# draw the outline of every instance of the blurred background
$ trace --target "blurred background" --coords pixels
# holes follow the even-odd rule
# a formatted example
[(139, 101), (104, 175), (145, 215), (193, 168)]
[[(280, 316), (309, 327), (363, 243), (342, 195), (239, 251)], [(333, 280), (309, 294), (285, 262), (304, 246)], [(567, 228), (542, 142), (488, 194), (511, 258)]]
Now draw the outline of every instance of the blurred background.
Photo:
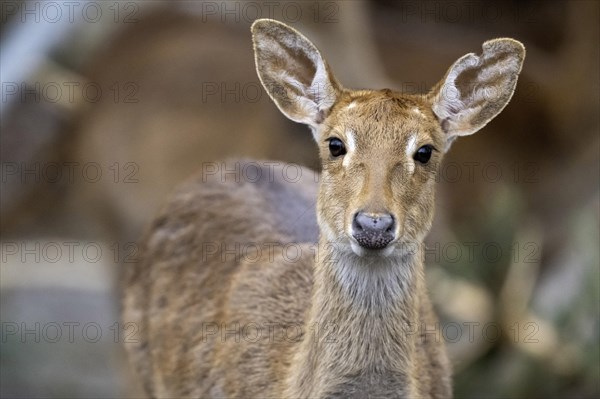
[(374, 1), (216, 1), (1, 1), (1, 183), (0, 187), (1, 301), (0, 397), (142, 397), (130, 372), (122, 347), (135, 332), (119, 321), (119, 271), (135, 260), (138, 236), (173, 187), (211, 161), (238, 156), (294, 162), (318, 169), (317, 153), (308, 129), (283, 118), (262, 89), (255, 73), (249, 26), (256, 17), (272, 17), (298, 28), (319, 47), (344, 85), (353, 88), (390, 88), (407, 93), (427, 92), (462, 54), (481, 51), (483, 41), (504, 35), (524, 42), (528, 52), (516, 92), (506, 109), (477, 135), (457, 140), (439, 174), (436, 221), (426, 245), (427, 278), (455, 370), (455, 396), (468, 398), (600, 397), (599, 152), (599, 41), (600, 7), (597, 1)]

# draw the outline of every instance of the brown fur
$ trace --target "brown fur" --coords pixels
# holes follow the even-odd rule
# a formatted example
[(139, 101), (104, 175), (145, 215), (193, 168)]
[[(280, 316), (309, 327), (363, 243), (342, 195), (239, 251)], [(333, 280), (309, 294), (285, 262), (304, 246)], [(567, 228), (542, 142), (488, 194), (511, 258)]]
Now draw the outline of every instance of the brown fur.
[[(443, 398), (451, 396), (450, 366), (425, 287), (422, 242), (432, 223), (435, 173), (450, 142), (457, 136), (473, 133), (501, 111), (512, 95), (525, 53), (520, 43), (507, 38), (485, 43), (483, 56), (469, 55), (459, 60), (428, 96), (408, 96), (388, 90), (346, 90), (337, 82), (316, 48), (302, 35), (277, 21), (259, 20), (253, 25), (257, 70), (266, 90), (286, 117), (309, 125), (318, 144), (323, 168), (319, 186), (314, 172), (304, 168), (298, 181), (285, 180), (287, 165), (272, 168), (262, 162), (261, 179), (254, 181), (246, 174), (199, 177), (182, 186), (157, 217), (144, 238), (141, 261), (129, 271), (124, 301), (124, 320), (139, 325), (139, 343), (127, 347), (150, 396), (156, 397), (324, 398), (329, 397), (424, 397)], [(387, 212), (396, 218), (395, 239), (384, 251), (365, 250), (352, 241), (352, 217), (359, 211), (375, 214)], [(497, 102), (462, 89), (457, 97), (447, 98), (441, 91), (445, 84), (464, 88), (466, 76), (485, 88), (498, 88)], [(335, 158), (329, 154), (327, 138), (336, 137), (346, 143), (348, 154)], [(427, 165), (412, 160), (415, 151), (427, 143), (436, 149)], [(228, 168), (242, 170), (253, 161), (229, 161)]]

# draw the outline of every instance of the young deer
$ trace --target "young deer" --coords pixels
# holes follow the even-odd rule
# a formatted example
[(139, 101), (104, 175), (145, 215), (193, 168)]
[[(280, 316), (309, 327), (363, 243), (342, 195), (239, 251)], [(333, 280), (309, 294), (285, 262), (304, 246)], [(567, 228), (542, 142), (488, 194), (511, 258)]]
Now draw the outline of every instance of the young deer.
[(127, 346), (147, 391), (153, 397), (323, 398), (328, 397), (451, 397), (450, 366), (439, 334), (433, 334), (437, 321), (425, 288), (422, 243), (433, 221), (435, 174), (445, 152), (456, 137), (476, 133), (509, 103), (526, 53), (522, 44), (512, 39), (496, 39), (484, 43), (482, 55), (468, 54), (458, 60), (427, 96), (406, 95), (389, 90), (350, 90), (342, 87), (315, 46), (299, 32), (279, 22), (262, 18), (252, 25), (257, 72), (265, 88), (280, 110), (291, 120), (309, 125), (318, 145), (322, 162), (321, 184), (317, 187), (315, 174), (306, 169), (291, 182), (285, 165), (239, 161), (223, 165), (225, 173), (201, 176), (181, 187), (151, 226), (141, 248), (141, 260), (128, 272), (124, 302), (124, 321), (136, 323), (138, 343)]

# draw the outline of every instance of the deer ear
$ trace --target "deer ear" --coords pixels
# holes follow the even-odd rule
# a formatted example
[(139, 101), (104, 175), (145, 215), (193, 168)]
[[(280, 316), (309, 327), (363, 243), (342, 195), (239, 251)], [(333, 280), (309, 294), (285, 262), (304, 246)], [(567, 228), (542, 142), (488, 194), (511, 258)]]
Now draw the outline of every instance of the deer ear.
[(448, 136), (448, 144), (456, 137), (473, 134), (484, 126), (502, 111), (512, 97), (525, 56), (525, 48), (520, 42), (507, 38), (502, 38), (488, 41), (483, 44), (483, 51), (482, 55), (468, 54), (456, 61), (443, 78), (432, 90), (428, 96), (431, 102), (433, 111), (439, 119), (443, 129)]
[(256, 66), (259, 77), (266, 91), (284, 115), (294, 121), (307, 124), (315, 129), (324, 120), (341, 92), (341, 87), (332, 74), (329, 67), (317, 49), (309, 40), (296, 30), (280, 22), (268, 19), (259, 19), (254, 22), (251, 28), (253, 38)]

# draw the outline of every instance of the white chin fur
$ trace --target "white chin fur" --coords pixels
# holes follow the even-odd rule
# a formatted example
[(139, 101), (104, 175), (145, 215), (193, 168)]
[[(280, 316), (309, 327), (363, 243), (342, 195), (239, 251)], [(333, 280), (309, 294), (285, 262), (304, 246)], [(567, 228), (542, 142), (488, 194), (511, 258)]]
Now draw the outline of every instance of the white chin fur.
[(353, 240), (350, 240), (350, 245), (352, 250), (357, 256), (362, 257), (367, 256), (372, 254), (375, 255), (375, 254), (379, 256), (386, 257), (390, 256), (394, 250), (394, 246), (391, 245), (382, 250), (377, 252), (373, 251), (366, 250)]
[(364, 257), (365, 250), (358, 244), (351, 240), (350, 243), (352, 251), (358, 256), (362, 257), (363, 255)]

